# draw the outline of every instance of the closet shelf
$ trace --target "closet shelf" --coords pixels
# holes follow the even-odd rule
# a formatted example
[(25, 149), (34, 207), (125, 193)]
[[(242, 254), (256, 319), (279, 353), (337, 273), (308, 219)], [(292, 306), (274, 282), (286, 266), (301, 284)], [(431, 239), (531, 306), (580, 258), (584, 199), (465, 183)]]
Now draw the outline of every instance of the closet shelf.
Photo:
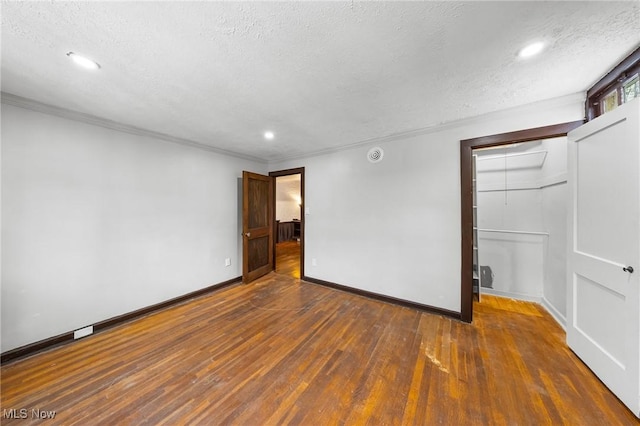
[(540, 235), (549, 236), (549, 233), (545, 232), (531, 231), (507, 230), (497, 229), (487, 229), (474, 227), (474, 230), (476, 230), (480, 232), (503, 233), (513, 234), (536, 235)]

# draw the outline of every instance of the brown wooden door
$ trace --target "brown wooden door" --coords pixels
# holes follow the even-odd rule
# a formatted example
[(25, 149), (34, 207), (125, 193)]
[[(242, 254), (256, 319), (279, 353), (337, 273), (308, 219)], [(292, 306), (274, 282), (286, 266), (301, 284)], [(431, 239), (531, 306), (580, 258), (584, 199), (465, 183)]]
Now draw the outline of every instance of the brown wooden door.
[(273, 188), (273, 178), (249, 172), (243, 170), (243, 282), (248, 283), (268, 273), (273, 270), (273, 231), (272, 227), (274, 210), (271, 196)]

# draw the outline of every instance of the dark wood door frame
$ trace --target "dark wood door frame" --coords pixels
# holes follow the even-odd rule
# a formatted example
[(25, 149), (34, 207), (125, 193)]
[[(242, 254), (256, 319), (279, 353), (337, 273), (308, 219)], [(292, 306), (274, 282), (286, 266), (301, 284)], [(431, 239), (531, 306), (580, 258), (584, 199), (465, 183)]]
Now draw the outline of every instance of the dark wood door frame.
[(463, 140), (460, 141), (461, 198), (461, 320), (467, 322), (472, 322), (473, 300), (473, 278), (472, 274), (473, 264), (473, 210), (472, 153), (473, 149), (484, 148), (552, 138), (566, 136), (568, 132), (582, 125), (584, 121), (574, 121), (548, 126)]
[[(275, 179), (278, 177), (300, 174), (301, 179), (300, 180), (301, 215), (300, 220), (300, 278), (304, 277), (304, 271), (305, 229), (305, 167), (296, 168), (270, 172), (268, 175), (274, 179), (274, 183), (272, 191), (272, 200), (275, 209), (276, 197), (276, 183)], [(274, 213), (272, 226), (273, 228), (274, 236), (278, 236), (277, 229), (276, 215)], [(273, 260), (273, 268), (275, 271), (276, 263), (276, 256), (274, 255)], [(275, 255), (275, 248), (277, 237), (274, 237), (273, 249)]]

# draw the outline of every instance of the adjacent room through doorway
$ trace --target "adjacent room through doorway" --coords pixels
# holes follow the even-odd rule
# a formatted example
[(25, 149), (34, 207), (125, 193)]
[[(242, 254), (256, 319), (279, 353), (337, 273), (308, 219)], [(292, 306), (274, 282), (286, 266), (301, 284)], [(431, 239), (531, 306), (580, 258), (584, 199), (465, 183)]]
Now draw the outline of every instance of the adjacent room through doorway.
[(301, 278), (302, 218), (303, 213), (302, 206), (302, 173), (275, 176), (275, 214), (276, 226), (274, 235), (275, 243), (275, 268), (276, 273), (284, 274), (297, 279)]

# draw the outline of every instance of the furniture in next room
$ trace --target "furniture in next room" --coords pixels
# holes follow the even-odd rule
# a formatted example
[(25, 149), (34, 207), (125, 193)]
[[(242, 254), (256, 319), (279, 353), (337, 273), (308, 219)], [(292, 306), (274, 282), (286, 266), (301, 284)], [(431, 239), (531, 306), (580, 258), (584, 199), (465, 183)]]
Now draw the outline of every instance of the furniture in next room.
[(294, 219), (291, 221), (284, 221), (286, 222), (277, 221), (277, 242), (294, 241), (298, 240), (300, 237), (300, 220)]

